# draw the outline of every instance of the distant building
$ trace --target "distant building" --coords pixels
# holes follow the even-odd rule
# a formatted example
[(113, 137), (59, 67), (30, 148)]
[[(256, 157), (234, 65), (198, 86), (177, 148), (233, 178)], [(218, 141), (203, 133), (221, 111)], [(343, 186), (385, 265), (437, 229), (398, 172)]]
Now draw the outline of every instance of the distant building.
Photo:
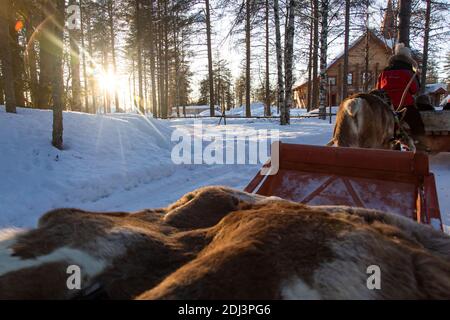
[[(370, 91), (376, 84), (378, 76), (388, 64), (388, 59), (392, 54), (396, 35), (396, 31), (395, 15), (393, 9), (391, 0), (389, 0), (380, 32), (380, 36), (376, 35), (374, 31), (369, 31), (369, 66), (367, 76), (365, 72), (366, 32), (349, 45), (349, 72), (347, 76), (348, 90), (348, 96), (363, 91), (364, 85), (364, 81), (368, 81), (368, 87)], [(332, 105), (332, 106), (339, 105), (343, 99), (342, 95), (343, 89), (343, 76), (344, 54), (343, 52), (328, 64), (327, 71), (329, 86), (327, 101), (327, 106)], [(296, 106), (302, 108), (306, 108), (308, 101), (308, 81), (294, 88), (294, 98)]]
[[(366, 34), (364, 34), (355, 41), (349, 46), (349, 72), (347, 76), (348, 90), (349, 95), (363, 91), (364, 82), (367, 78), (369, 91), (375, 86), (378, 76), (388, 64), (388, 60), (392, 53), (392, 41), (380, 38), (373, 32), (369, 30), (369, 66), (367, 76), (365, 73), (365, 61), (366, 39)], [(338, 106), (343, 99), (342, 95), (343, 87), (343, 74), (344, 56), (342, 52), (327, 66), (327, 73), (329, 85), (327, 105)], [(294, 89), (294, 98), (297, 107), (306, 108), (308, 99), (308, 81), (295, 88)]]
[(443, 97), (448, 94), (447, 88), (447, 84), (436, 83), (434, 84), (426, 84), (425, 93), (426, 94), (430, 96), (432, 104), (435, 107), (439, 107), (440, 104)]

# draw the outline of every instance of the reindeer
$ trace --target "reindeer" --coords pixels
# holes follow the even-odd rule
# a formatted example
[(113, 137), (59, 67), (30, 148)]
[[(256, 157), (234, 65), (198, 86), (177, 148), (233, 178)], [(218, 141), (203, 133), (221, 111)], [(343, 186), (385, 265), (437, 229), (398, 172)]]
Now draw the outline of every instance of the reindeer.
[[(0, 299), (204, 299), (450, 299), (450, 237), (433, 229), (402, 217), (371, 210), (334, 206), (312, 207), (272, 197), (268, 198), (222, 187), (208, 187), (189, 193), (168, 208), (135, 212), (97, 213), (73, 209), (62, 209), (51, 211), (42, 217), (37, 228), (29, 231), (14, 230), (3, 233), (0, 243)], [(374, 265), (381, 267), (381, 290), (369, 290), (367, 286), (368, 267)], [(67, 267), (77, 265), (81, 270), (81, 288), (73, 290), (67, 288)]]
[(389, 97), (384, 90), (374, 90), (369, 93), (362, 93), (356, 94), (344, 100), (341, 104), (336, 118), (336, 122), (333, 137), (327, 145), (328, 146), (363, 148), (388, 149), (400, 150), (405, 149), (414, 152), (416, 151), (416, 146), (414, 140), (407, 132), (403, 126), (402, 121), (402, 111), (395, 112)]
[(383, 90), (375, 90), (369, 93), (362, 93), (354, 95), (344, 100), (341, 104), (337, 115), (333, 138), (328, 144), (329, 146), (334, 145), (340, 147), (369, 148), (384, 149), (392, 149), (394, 140), (395, 120), (392, 107), (388, 97)]

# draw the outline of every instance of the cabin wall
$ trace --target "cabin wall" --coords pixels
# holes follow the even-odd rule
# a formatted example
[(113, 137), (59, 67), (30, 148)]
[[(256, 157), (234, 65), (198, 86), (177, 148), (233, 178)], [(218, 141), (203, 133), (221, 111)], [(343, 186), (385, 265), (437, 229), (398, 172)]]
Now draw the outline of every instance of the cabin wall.
[[(349, 74), (352, 79), (348, 86), (348, 94), (351, 95), (357, 93), (363, 92), (364, 82), (363, 80), (365, 68), (365, 39), (364, 38), (349, 50)], [(388, 64), (388, 60), (391, 55), (391, 50), (379, 41), (371, 37), (369, 44), (369, 91), (375, 88), (377, 80), (379, 75)], [(339, 105), (343, 99), (342, 95), (343, 85), (343, 69), (344, 59), (342, 57), (337, 60), (328, 68), (327, 73), (329, 81), (329, 89), (327, 101), (327, 105)], [(307, 100), (307, 83), (305, 83), (294, 89), (294, 99), (297, 107), (306, 108)]]

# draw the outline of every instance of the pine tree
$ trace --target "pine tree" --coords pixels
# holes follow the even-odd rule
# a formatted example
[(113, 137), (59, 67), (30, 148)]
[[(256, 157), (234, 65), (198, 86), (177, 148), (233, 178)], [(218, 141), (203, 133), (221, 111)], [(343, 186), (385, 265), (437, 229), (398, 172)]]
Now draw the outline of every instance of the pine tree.
[[(72, 82), (72, 98), (71, 109), (74, 111), (81, 111), (81, 86), (80, 61), (80, 43), (81, 37), (79, 28), (69, 28), (70, 48), (70, 63)], [(77, 5), (77, 0), (70, 0), (68, 5)]]
[(285, 95), (284, 104), (281, 108), (280, 117), (280, 125), (286, 125), (290, 124), (290, 109), (292, 108), (293, 100), (292, 98), (293, 94), (292, 90), (293, 86), (293, 56), (294, 46), (295, 24), (295, 18), (296, 6), (297, 0), (290, 0), (288, 8), (288, 18), (286, 30), (285, 35), (285, 82), (286, 88)]
[(445, 76), (445, 80), (450, 86), (450, 50), (447, 54), (447, 55), (444, 67)]
[(265, 0), (265, 56), (265, 96), (264, 100), (265, 104), (265, 108), (264, 115), (267, 116), (271, 116), (271, 111), (270, 90), (270, 70), (269, 66), (270, 62), (269, 45), (270, 44), (269, 29), (269, 17), (270, 15), (269, 0)]
[[(428, 63), (427, 70), (426, 79), (425, 83), (428, 84), (438, 83), (439, 81), (439, 74), (437, 61), (433, 55), (430, 55), (428, 59)], [(424, 87), (426, 86), (421, 86)]]
[(320, 101), (319, 108), (319, 112), (322, 119), (326, 118), (325, 117), (326, 111), (326, 100), (328, 89), (327, 66), (328, 37), (328, 18), (329, 4), (329, 0), (322, 0), (320, 13), (321, 17), (321, 28), (320, 41), (321, 45), (320, 54), (320, 82), (319, 97)]
[(205, 19), (206, 24), (207, 40), (208, 63), (208, 76), (210, 80), (209, 85), (209, 90), (210, 112), (210, 116), (214, 116), (215, 111), (213, 110), (215, 109), (214, 104), (214, 87), (213, 80), (214, 76), (213, 71), (212, 50), (211, 35), (211, 24), (210, 9), (210, 5), (209, 0), (205, 0), (206, 11), (206, 21)]
[(350, 0), (345, 0), (345, 15), (344, 42), (344, 57), (342, 81), (342, 99), (343, 99), (347, 98), (348, 94), (348, 84), (349, 62), (349, 47), (350, 25)]
[(251, 90), (251, 36), (251, 16), (252, 18), (251, 9), (251, 4), (252, 0), (245, 0), (246, 7), (245, 12), (246, 13), (245, 18), (245, 31), (246, 53), (246, 86), (245, 103), (246, 117), (251, 117), (251, 98), (250, 94)]
[(318, 104), (319, 93), (318, 72), (319, 47), (319, 21), (320, 19), (319, 0), (313, 0), (313, 18), (314, 22), (313, 31), (313, 40), (314, 38), (313, 45), (313, 73), (312, 77), (313, 81), (312, 92), (312, 104), (311, 109), (317, 108)]
[(6, 112), (11, 113), (16, 113), (16, 103), (14, 74), (12, 64), (12, 60), (11, 43), (9, 35), (9, 24), (11, 20), (13, 13), (11, 3), (10, 1), (2, 1), (0, 4), (0, 46), (2, 65), (2, 71), (5, 95), (6, 107)]
[(46, 9), (53, 17), (49, 26), (49, 32), (48, 36), (52, 39), (49, 53), (52, 57), (51, 62), (51, 75), (53, 110), (53, 125), (52, 142), (53, 146), (59, 149), (63, 149), (63, 95), (64, 91), (63, 70), (63, 47), (64, 33), (65, 11), (65, 0), (53, 0), (52, 3), (47, 3)]
[(276, 44), (276, 49), (277, 71), (277, 102), (278, 108), (282, 108), (284, 106), (285, 92), (283, 73), (282, 52), (281, 40), (280, 19), (280, 15), (279, 4), (278, 0), (274, 0), (274, 18), (275, 22)]
[[(425, 83), (427, 79), (428, 63), (429, 40), (430, 29), (431, 7), (431, 0), (426, 0), (427, 4), (425, 22), (424, 30), (424, 34), (423, 57), (422, 62), (421, 79), (421, 83)], [(422, 85), (421, 88), (420, 93), (424, 95), (426, 89), (425, 85)]]
[(398, 37), (398, 41), (399, 43), (403, 43), (406, 47), (410, 47), (410, 31), (411, 17), (411, 13), (412, 7), (411, 0), (399, 0), (399, 20)]

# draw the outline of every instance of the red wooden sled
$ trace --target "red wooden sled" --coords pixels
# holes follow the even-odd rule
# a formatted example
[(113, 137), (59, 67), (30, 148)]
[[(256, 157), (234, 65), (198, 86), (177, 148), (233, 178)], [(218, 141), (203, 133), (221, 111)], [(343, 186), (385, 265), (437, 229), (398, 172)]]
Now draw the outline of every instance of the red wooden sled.
[[(279, 143), (279, 171), (274, 175), (262, 175), (260, 171), (244, 190), (248, 192), (268, 196), (276, 196), (286, 199), (310, 205), (342, 205), (360, 207), (394, 213), (413, 219), (420, 223), (430, 224), (434, 227), (442, 230), (442, 224), (434, 176), (429, 170), (428, 155), (419, 153), (366, 149), (340, 148)], [(264, 167), (271, 166), (269, 161)]]

